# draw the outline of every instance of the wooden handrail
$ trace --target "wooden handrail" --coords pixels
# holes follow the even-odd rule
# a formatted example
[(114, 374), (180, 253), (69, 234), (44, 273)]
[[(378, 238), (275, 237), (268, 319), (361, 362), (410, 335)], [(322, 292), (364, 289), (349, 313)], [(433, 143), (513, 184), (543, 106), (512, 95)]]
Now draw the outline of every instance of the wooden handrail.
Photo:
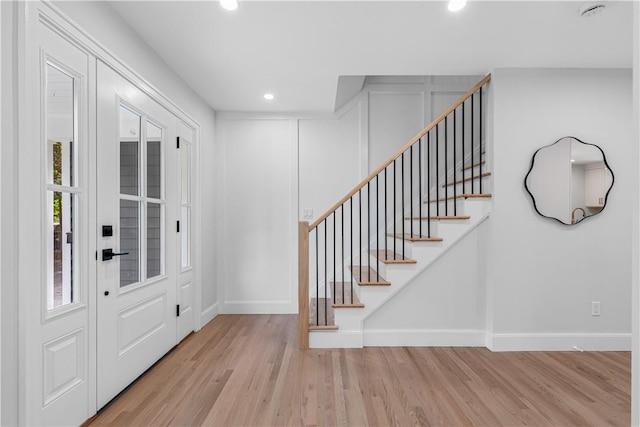
[(299, 349), (309, 349), (309, 230), (309, 222), (299, 222), (298, 233), (298, 262), (299, 268), (298, 291), (298, 345)]
[(326, 212), (309, 226), (309, 232), (314, 229), (326, 219), (335, 211), (386, 168), (431, 130), (447, 116), (463, 103), (483, 86), (491, 80), (491, 74), (488, 74), (461, 97), (457, 102), (452, 105), (401, 148), (384, 163), (373, 172)]

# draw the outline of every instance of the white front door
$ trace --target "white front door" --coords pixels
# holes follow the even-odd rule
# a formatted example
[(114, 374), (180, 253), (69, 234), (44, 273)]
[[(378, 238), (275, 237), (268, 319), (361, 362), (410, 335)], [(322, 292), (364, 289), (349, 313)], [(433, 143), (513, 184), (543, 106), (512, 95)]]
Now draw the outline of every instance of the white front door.
[(97, 309), (97, 408), (102, 407), (173, 347), (177, 342), (177, 225), (180, 202), (178, 195), (179, 182), (176, 141), (178, 121), (175, 116), (109, 67), (98, 61), (97, 70), (97, 221), (98, 234)]

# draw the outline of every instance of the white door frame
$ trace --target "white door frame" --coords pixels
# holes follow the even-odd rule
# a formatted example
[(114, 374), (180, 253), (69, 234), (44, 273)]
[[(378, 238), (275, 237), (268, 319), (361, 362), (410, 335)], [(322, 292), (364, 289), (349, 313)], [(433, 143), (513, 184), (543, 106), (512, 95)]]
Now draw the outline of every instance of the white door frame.
[[(15, 361), (3, 359), (3, 373), (2, 394), (3, 398), (15, 391), (14, 406), (2, 412), (2, 420), (14, 424), (26, 424), (32, 419), (27, 404), (30, 392), (38, 388), (35, 383), (42, 380), (28, 375), (29, 363), (42, 363), (33, 359), (39, 352), (37, 341), (33, 339), (32, 333), (40, 328), (41, 309), (39, 300), (34, 305), (34, 286), (40, 286), (45, 266), (40, 262), (34, 267), (32, 249), (42, 245), (39, 233), (33, 233), (34, 227), (39, 230), (42, 216), (41, 198), (19, 193), (20, 189), (41, 188), (41, 174), (32, 174), (33, 167), (42, 164), (39, 135), (30, 124), (29, 117), (36, 117), (40, 110), (40, 100), (33, 84), (38, 81), (38, 65), (39, 57), (37, 37), (38, 26), (44, 24), (65, 37), (68, 41), (89, 54), (93, 59), (93, 65), (100, 59), (195, 130), (193, 143), (195, 164), (193, 172), (194, 182), (194, 218), (192, 235), (194, 239), (194, 290), (196, 315), (194, 319), (194, 330), (200, 330), (201, 261), (200, 238), (201, 221), (199, 192), (199, 123), (92, 37), (65, 17), (56, 6), (48, 2), (33, 2), (10, 2), (9, 10), (15, 11), (10, 18), (12, 22), (12, 34), (16, 37), (15, 76), (17, 99), (17, 142), (11, 147), (16, 150), (15, 184), (12, 188), (16, 202), (13, 209), (16, 218), (7, 217), (17, 229), (14, 236), (4, 233), (3, 238), (16, 237), (10, 241), (16, 249), (18, 263), (13, 272), (16, 286), (7, 291), (2, 290), (3, 304), (13, 303), (12, 310), (3, 316), (6, 322), (7, 316), (15, 315), (17, 319), (17, 348)], [(90, 392), (88, 414), (95, 414), (96, 364), (96, 353), (95, 349), (96, 331), (95, 316), (92, 316), (89, 332), (89, 347), (88, 380)], [(89, 302), (95, 311), (95, 292), (96, 262), (90, 262), (89, 273), (94, 282), (90, 289)], [(95, 121), (90, 121), (89, 133), (90, 138), (89, 157), (95, 159)], [(91, 206), (95, 206), (95, 176), (87, 183)], [(5, 378), (7, 363), (17, 366), (16, 378)], [(90, 247), (96, 251), (96, 233), (89, 232)], [(95, 102), (88, 106), (90, 115), (95, 116)], [(95, 213), (88, 212), (95, 229)], [(17, 212), (33, 212), (33, 215), (18, 216)], [(95, 93), (95, 80), (89, 85)], [(12, 271), (3, 270), (3, 274), (11, 276)], [(11, 211), (2, 207), (3, 215)], [(12, 151), (3, 147), (3, 154)], [(3, 173), (12, 171), (3, 168)], [(7, 18), (5, 13), (1, 19)]]

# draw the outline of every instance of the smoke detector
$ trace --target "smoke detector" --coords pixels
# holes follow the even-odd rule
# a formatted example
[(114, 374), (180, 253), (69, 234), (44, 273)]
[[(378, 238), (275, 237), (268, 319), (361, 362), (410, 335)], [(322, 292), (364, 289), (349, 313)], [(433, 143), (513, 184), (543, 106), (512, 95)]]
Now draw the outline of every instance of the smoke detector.
[(579, 11), (579, 15), (582, 17), (587, 17), (595, 15), (601, 13), (607, 6), (603, 3), (586, 3), (582, 5)]

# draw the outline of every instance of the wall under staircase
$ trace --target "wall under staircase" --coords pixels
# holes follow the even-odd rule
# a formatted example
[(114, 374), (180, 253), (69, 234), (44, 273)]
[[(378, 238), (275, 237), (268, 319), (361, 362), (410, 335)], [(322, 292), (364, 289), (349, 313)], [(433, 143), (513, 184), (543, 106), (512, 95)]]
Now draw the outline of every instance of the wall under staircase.
[[(479, 198), (468, 198), (459, 204), (459, 216), (469, 219), (440, 220), (435, 223), (434, 232), (443, 241), (413, 241), (406, 244), (405, 257), (413, 262), (387, 263), (381, 262), (378, 271), (371, 274), (371, 280), (367, 282), (367, 273), (359, 280), (356, 292), (361, 307), (328, 307), (334, 312), (330, 317), (338, 328), (320, 328), (310, 331), (309, 344), (310, 348), (359, 347), (366, 345), (386, 346), (393, 345), (427, 345), (425, 334), (432, 335), (431, 343), (442, 345), (484, 345), (484, 335), (476, 331), (465, 331), (460, 336), (460, 331), (440, 332), (418, 332), (421, 336), (416, 336), (416, 332), (407, 331), (405, 336), (398, 336), (396, 331), (385, 332), (384, 328), (374, 329), (380, 326), (380, 318), (385, 316), (378, 312), (397, 300), (405, 300), (418, 287), (438, 289), (443, 280), (440, 276), (450, 276), (458, 280), (462, 276), (469, 281), (461, 286), (470, 288), (463, 298), (470, 298), (478, 293), (473, 289), (477, 284), (478, 279), (465, 274), (460, 275), (458, 270), (467, 271), (469, 264), (477, 267), (477, 260), (482, 255), (478, 247), (463, 246), (463, 243), (473, 242), (478, 236), (477, 228), (490, 216), (490, 200)], [(446, 294), (439, 294), (429, 302), (416, 302), (425, 312), (430, 305), (442, 304)], [(423, 325), (420, 329), (424, 329), (424, 318), (419, 313), (408, 313), (403, 318)], [(440, 267), (447, 265), (447, 270), (437, 274), (432, 272), (436, 265)], [(444, 340), (446, 335), (457, 336), (457, 339)], [(410, 305), (402, 305), (402, 310), (414, 308)], [(442, 326), (442, 331), (456, 328)], [(460, 286), (457, 280), (453, 280), (453, 286)], [(447, 258), (448, 253), (454, 250), (453, 256)], [(372, 255), (372, 263), (376, 263), (376, 257)], [(392, 309), (396, 319), (398, 311)], [(452, 257), (458, 261), (451, 264)], [(428, 276), (433, 276), (431, 282)]]

